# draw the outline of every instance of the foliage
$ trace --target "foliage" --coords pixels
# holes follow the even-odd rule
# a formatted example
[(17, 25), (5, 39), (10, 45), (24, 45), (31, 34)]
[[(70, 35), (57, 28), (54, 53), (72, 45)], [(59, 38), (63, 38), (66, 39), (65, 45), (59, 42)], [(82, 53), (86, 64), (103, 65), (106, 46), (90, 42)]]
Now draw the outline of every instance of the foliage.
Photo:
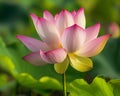
[(120, 80), (114, 80), (116, 79), (111, 80), (108, 82), (106, 82), (103, 78), (97, 77), (96, 77), (91, 84), (88, 84), (85, 80), (81, 79), (74, 80), (71, 84), (70, 82), (69, 88), (68, 86), (69, 90), (70, 96), (78, 96), (78, 94), (82, 96), (119, 96), (120, 92)]

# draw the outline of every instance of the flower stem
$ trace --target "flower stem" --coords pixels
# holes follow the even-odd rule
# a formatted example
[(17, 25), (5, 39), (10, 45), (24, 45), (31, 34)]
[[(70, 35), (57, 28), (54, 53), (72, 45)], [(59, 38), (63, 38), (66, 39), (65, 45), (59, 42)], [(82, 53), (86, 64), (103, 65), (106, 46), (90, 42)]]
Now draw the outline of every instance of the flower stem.
[(66, 76), (64, 71), (63, 76), (63, 93), (64, 95), (62, 96), (67, 96), (66, 85)]

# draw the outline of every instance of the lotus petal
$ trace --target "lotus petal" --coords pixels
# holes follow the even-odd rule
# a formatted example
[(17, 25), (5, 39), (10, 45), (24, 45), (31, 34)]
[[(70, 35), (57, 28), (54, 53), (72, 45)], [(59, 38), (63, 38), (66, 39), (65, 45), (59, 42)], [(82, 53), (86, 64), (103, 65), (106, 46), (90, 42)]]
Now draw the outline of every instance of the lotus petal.
[(37, 29), (37, 24), (38, 18), (35, 14), (31, 13), (30, 15), (34, 24), (36, 31)]
[(54, 23), (52, 22), (50, 22), (43, 18), (39, 18), (38, 22), (37, 20), (37, 25), (38, 33), (42, 40), (48, 44), (51, 48), (58, 48), (60, 45), (60, 35)]
[(34, 65), (35, 65), (39, 66), (49, 64), (42, 60), (42, 59), (39, 53), (39, 51), (37, 52), (33, 52), (23, 57), (24, 60)]
[(83, 28), (82, 28), (75, 24), (76, 25), (74, 25), (70, 27), (66, 28), (62, 35), (62, 38), (61, 39), (63, 48), (64, 48), (69, 52), (73, 52), (79, 49), (80, 47), (84, 42), (86, 38), (86, 34)]
[(55, 22), (53, 15), (48, 11), (46, 9), (43, 14), (44, 19), (45, 19), (51, 22)]
[(62, 74), (67, 70), (69, 63), (69, 59), (67, 57), (63, 62), (54, 64), (54, 68), (57, 73)]
[(69, 54), (70, 62), (71, 66), (78, 71), (83, 72), (90, 71), (88, 70), (92, 69), (93, 65), (92, 60), (88, 58), (84, 57), (81, 57), (73, 54)]
[(33, 52), (39, 51), (40, 49), (46, 51), (50, 49), (47, 45), (47, 44), (39, 40), (26, 36), (21, 35), (17, 35), (16, 37), (30, 50)]
[(84, 9), (82, 8), (80, 8), (76, 14), (74, 18), (76, 24), (77, 24), (83, 28), (85, 28), (86, 22), (84, 13)]
[(64, 10), (60, 12), (56, 17), (56, 25), (61, 35), (64, 30), (66, 28), (73, 25), (74, 23), (73, 17), (71, 13), (66, 10)]
[(91, 57), (96, 55), (100, 53), (103, 49), (106, 43), (111, 35), (112, 34), (109, 34), (101, 36), (100, 37), (93, 40), (89, 42), (84, 45), (82, 45), (84, 46), (80, 48), (75, 54), (79, 55), (80, 56), (87, 57)]
[(66, 49), (60, 48), (52, 50), (51, 50), (47, 52), (45, 52), (41, 50), (40, 51), (40, 55), (43, 60), (48, 63), (54, 63), (55, 64), (56, 63), (60, 63), (64, 61), (67, 55), (66, 51), (64, 50)]
[(89, 26), (86, 30), (85, 28), (86, 34), (86, 42), (90, 42), (88, 41), (95, 39), (98, 35), (100, 28), (100, 23), (98, 23), (94, 25), (90, 27)]

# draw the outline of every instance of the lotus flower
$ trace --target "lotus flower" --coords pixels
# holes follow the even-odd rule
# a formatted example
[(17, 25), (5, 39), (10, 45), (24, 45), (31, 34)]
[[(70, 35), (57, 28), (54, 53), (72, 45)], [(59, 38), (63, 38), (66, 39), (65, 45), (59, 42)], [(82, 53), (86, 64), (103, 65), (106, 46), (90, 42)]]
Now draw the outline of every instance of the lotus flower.
[(41, 39), (42, 40), (38, 40), (30, 37), (19, 35), (17, 35), (17, 37), (28, 49), (32, 51), (32, 52), (24, 57), (23, 58), (24, 60), (29, 62), (30, 63), (35, 65), (39, 65), (54, 64), (54, 69), (55, 67), (56, 72), (61, 74), (65, 72), (69, 64), (75, 69), (81, 72), (84, 72), (90, 70), (93, 66), (92, 60), (89, 58), (98, 54), (102, 51), (107, 41), (111, 35), (109, 34), (104, 35), (97, 38), (97, 36), (99, 32), (100, 27), (100, 23), (98, 23), (94, 25), (87, 28), (85, 28), (86, 22), (83, 8), (81, 8), (76, 12), (77, 11), (70, 12), (66, 10), (64, 10), (59, 13), (55, 15), (55, 17), (49, 12), (48, 11), (44, 11), (43, 15), (43, 19), (42, 17), (38, 17), (34, 14), (32, 14), (30, 15), (32, 19), (36, 29)]
[(111, 23), (112, 24), (109, 24), (108, 28), (108, 32), (113, 35), (111, 36), (114, 38), (118, 38), (120, 36), (120, 32), (119, 25), (116, 23)]

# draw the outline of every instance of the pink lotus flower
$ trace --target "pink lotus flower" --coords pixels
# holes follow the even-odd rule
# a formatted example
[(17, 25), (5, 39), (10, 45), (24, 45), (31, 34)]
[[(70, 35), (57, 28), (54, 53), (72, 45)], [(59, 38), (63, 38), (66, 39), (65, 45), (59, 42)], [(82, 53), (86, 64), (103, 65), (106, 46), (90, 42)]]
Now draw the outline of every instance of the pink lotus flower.
[(113, 35), (111, 36), (114, 38), (118, 38), (120, 35), (120, 29), (118, 24), (116, 23), (111, 23), (112, 24), (109, 24), (108, 28), (108, 32)]
[(44, 11), (43, 18), (42, 17), (38, 17), (34, 14), (32, 14), (30, 15), (32, 19), (36, 29), (38, 33), (41, 38), (41, 40), (38, 40), (30, 37), (19, 35), (17, 35), (17, 38), (24, 43), (25, 46), (32, 51), (31, 53), (24, 57), (24, 59), (32, 64), (37, 65), (54, 64), (54, 67), (57, 73), (61, 73), (61, 74), (65, 72), (69, 64), (75, 69), (81, 72), (84, 72), (90, 70), (93, 66), (92, 60), (88, 58), (98, 54), (102, 51), (107, 41), (111, 35), (109, 34), (101, 36), (97, 38), (98, 32), (99, 34), (100, 25), (99, 23), (87, 28), (85, 28), (86, 22), (83, 8), (81, 8), (77, 11), (69, 12), (66, 10), (61, 11), (60, 13), (55, 15), (55, 17), (51, 16), (53, 15), (47, 11)]

